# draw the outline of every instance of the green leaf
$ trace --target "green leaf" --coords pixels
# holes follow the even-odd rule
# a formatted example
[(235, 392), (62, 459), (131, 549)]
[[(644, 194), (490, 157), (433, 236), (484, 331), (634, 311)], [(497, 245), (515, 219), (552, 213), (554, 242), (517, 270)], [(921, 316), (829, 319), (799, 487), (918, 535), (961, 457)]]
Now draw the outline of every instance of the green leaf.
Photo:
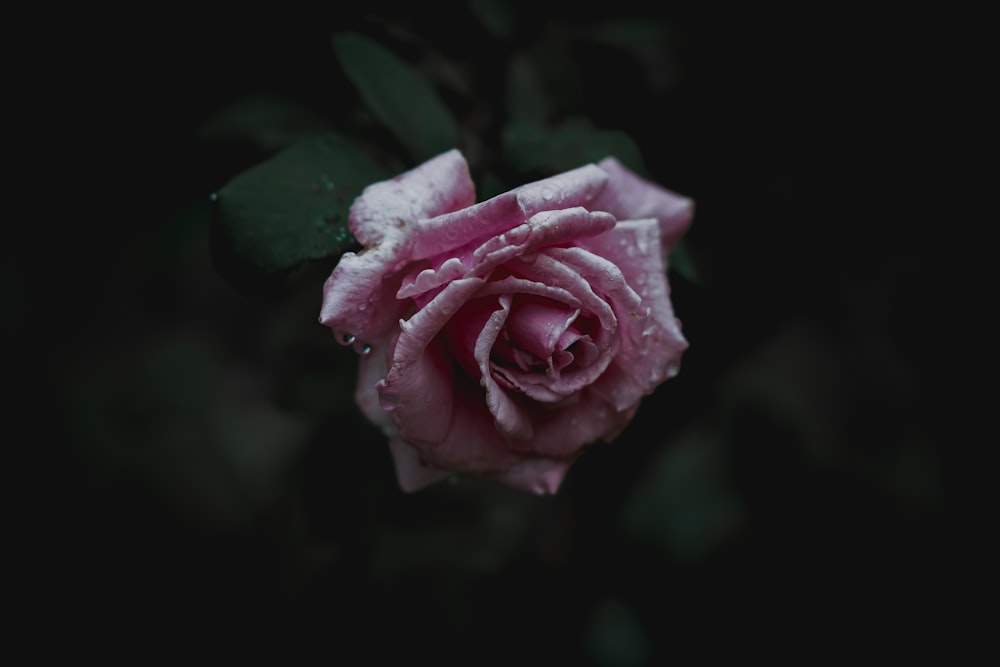
[(702, 284), (701, 276), (687, 246), (686, 240), (681, 239), (670, 254), (668, 263), (671, 270), (675, 271), (689, 281), (695, 284)]
[(625, 132), (595, 128), (587, 119), (577, 118), (568, 121), (557, 127), (548, 127), (533, 123), (512, 123), (504, 130), (503, 143), (506, 158), (516, 170), (531, 174), (537, 173), (552, 174), (571, 169), (612, 156), (640, 175), (648, 174), (637, 145)]
[(747, 516), (747, 510), (733, 483), (731, 475), (732, 462), (729, 446), (714, 425), (695, 425), (662, 448), (623, 506), (621, 520), (624, 533), (628, 538), (660, 549), (679, 561), (692, 562), (703, 560), (729, 543), (743, 530)]
[(503, 0), (470, 0), (469, 7), (471, 12), (493, 36), (503, 39), (511, 38), (515, 21), (514, 10), (510, 3)]
[(377, 162), (364, 150), (347, 139), (331, 133), (320, 138), (297, 143), (235, 177), (215, 194), (215, 208), (212, 222), (213, 250), (220, 272), (239, 287), (251, 290), (284, 277), (291, 271), (312, 260), (335, 259), (358, 244), (348, 228), (349, 208), (367, 184), (392, 176), (392, 171)]
[(508, 115), (513, 121), (529, 123), (542, 123), (554, 114), (555, 104), (551, 97), (551, 91), (533, 59), (528, 54), (516, 54), (510, 59), (507, 75), (507, 107)]
[(422, 162), (438, 154), (456, 147), (458, 143), (456, 124), (453, 117), (432, 86), (417, 70), (390, 51), (367, 37), (356, 33), (346, 32), (334, 36), (333, 43), (339, 61), (346, 75), (358, 89), (364, 102), (378, 120), (382, 122), (406, 148), (413, 160)]

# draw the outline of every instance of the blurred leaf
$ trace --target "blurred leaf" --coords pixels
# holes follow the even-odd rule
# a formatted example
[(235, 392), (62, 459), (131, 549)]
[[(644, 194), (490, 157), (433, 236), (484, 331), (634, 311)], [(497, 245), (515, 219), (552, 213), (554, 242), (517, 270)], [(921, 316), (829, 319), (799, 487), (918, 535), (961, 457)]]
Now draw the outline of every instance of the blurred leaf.
[(241, 529), (251, 525), (258, 513), (272, 511), (283, 497), (288, 471), (307, 442), (309, 425), (274, 408), (268, 397), (268, 378), (226, 359), (221, 350), (208, 339), (185, 334), (141, 341), (135, 350), (123, 350), (88, 362), (69, 373), (62, 389), (68, 424), (86, 464), (103, 480), (138, 484), (144, 493), (196, 523), (217, 530)]
[(930, 443), (926, 442), (920, 432), (907, 434), (905, 439), (896, 447), (888, 464), (880, 471), (884, 488), (905, 507), (917, 509), (933, 508), (940, 506), (946, 493), (946, 483), (941, 462)]
[(526, 54), (515, 54), (510, 61), (507, 76), (507, 110), (509, 118), (513, 121), (531, 123), (542, 123), (551, 117), (554, 111), (554, 105), (549, 88), (532, 58)]
[(271, 152), (283, 149), (299, 141), (322, 136), (329, 128), (329, 123), (314, 111), (294, 101), (278, 97), (262, 95), (252, 95), (237, 100), (219, 110), (207, 119), (199, 129), (201, 136), (208, 140), (221, 141), (244, 140), (265, 151)]
[(624, 667), (632, 665), (649, 665), (652, 652), (652, 644), (635, 611), (624, 602), (614, 599), (609, 599), (601, 602), (594, 611), (586, 634), (587, 650), (596, 665), (607, 666)]
[(338, 59), (346, 74), (358, 89), (365, 103), (376, 117), (391, 130), (416, 162), (421, 162), (457, 146), (457, 129), (453, 117), (432, 86), (418, 71), (390, 51), (363, 35), (347, 32), (334, 35), (333, 42)]
[(804, 453), (817, 465), (831, 466), (844, 455), (838, 443), (845, 441), (848, 423), (847, 379), (845, 366), (840, 362), (836, 341), (825, 332), (804, 322), (794, 321), (785, 324), (742, 360), (721, 382), (719, 398), (727, 426), (731, 415), (746, 411), (787, 430), (805, 449)]
[(514, 21), (514, 10), (509, 0), (469, 0), (469, 7), (474, 16), (497, 38), (509, 38), (512, 32)]
[(478, 180), (476, 189), (480, 202), (503, 193), (510, 189), (498, 175), (492, 172), (485, 172)]
[(645, 478), (636, 487), (635, 491), (624, 507), (623, 528), (631, 539), (658, 547), (675, 558), (688, 562), (703, 559), (732, 539), (741, 528), (746, 511), (729, 477), (729, 453), (720, 435), (705, 427), (697, 427), (665, 447)]
[(701, 277), (688, 250), (686, 241), (682, 239), (675, 247), (670, 255), (668, 262), (669, 269), (675, 271), (686, 279), (695, 284), (701, 284)]
[(588, 119), (576, 118), (552, 128), (533, 123), (513, 123), (507, 126), (503, 136), (503, 146), (506, 157), (515, 169), (527, 173), (556, 173), (568, 170), (612, 156), (640, 175), (648, 175), (638, 147), (628, 135), (621, 131), (595, 128)]
[(594, 42), (620, 49), (630, 54), (641, 66), (651, 90), (666, 90), (678, 79), (678, 66), (671, 47), (674, 37), (668, 26), (660, 21), (637, 17), (617, 17), (600, 22), (583, 31), (580, 35)]
[(390, 177), (391, 173), (359, 147), (346, 139), (331, 133), (317, 139), (300, 142), (235, 177), (216, 193), (216, 205), (212, 221), (213, 247), (220, 272), (239, 287), (247, 287), (279, 278), (308, 261), (338, 257), (357, 244), (348, 227), (349, 208), (367, 184)]
[(560, 117), (568, 117), (578, 113), (584, 101), (585, 80), (594, 73), (581, 71), (579, 58), (574, 57), (574, 29), (561, 20), (555, 20), (546, 25), (543, 35), (526, 50), (525, 57), (541, 78), (545, 89), (545, 93), (554, 114)]

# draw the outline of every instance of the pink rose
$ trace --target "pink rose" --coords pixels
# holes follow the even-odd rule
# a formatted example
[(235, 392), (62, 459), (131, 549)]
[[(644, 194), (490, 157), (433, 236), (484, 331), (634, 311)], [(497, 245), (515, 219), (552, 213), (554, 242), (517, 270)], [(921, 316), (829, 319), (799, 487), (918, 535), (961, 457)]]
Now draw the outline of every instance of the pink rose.
[(350, 228), (365, 250), (344, 255), (326, 283), (320, 321), (362, 355), (355, 398), (363, 413), (387, 435), (401, 488), (411, 492), (451, 474), (491, 478), (523, 492), (554, 493), (585, 444), (616, 439), (633, 417), (643, 397), (676, 373), (687, 344), (670, 303), (665, 260), (691, 222), (693, 202), (638, 177), (613, 158), (530, 183), (478, 204), (465, 158), (454, 149), (388, 181), (369, 185), (351, 207)]

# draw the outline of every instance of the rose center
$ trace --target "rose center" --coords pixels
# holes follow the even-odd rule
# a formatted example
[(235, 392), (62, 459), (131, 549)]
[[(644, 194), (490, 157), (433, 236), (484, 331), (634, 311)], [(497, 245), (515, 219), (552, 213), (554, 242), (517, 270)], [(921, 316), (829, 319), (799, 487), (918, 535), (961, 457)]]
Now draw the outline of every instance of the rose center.
[(501, 368), (518, 369), (523, 372), (543, 372), (553, 376), (575, 362), (585, 364), (592, 361), (597, 352), (589, 334), (594, 325), (587, 316), (582, 316), (580, 311), (550, 300), (525, 298), (515, 299), (505, 326), (492, 350), (491, 361)]

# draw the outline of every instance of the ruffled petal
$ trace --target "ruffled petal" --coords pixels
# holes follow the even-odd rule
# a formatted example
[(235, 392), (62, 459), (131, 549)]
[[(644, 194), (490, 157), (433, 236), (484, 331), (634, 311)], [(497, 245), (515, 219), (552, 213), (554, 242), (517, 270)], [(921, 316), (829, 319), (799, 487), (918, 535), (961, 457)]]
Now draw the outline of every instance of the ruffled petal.
[(591, 204), (604, 187), (608, 179), (607, 173), (592, 164), (561, 174), (524, 185), (475, 205), (433, 217), (427, 216), (415, 226), (413, 238), (413, 256), (428, 257), (450, 252), (468, 243), (499, 235), (519, 225), (536, 213), (568, 208), (584, 207), (596, 210)]
[(690, 225), (694, 212), (694, 201), (646, 180), (638, 176), (611, 156), (601, 161), (598, 166), (609, 176), (607, 184), (592, 205), (592, 209), (610, 212), (620, 220), (646, 218), (653, 217), (659, 222), (662, 241), (662, 251), (664, 260), (677, 244)]
[(533, 432), (530, 417), (513, 398), (504, 391), (495, 380), (491, 371), (491, 352), (510, 312), (512, 297), (508, 294), (499, 297), (499, 307), (490, 317), (479, 336), (475, 346), (475, 357), (479, 365), (481, 386), (486, 390), (486, 405), (495, 420), (494, 425), (501, 434), (508, 438), (531, 439)]
[(547, 494), (556, 494), (573, 460), (569, 459), (565, 460), (544, 458), (527, 458), (518, 462), (507, 471), (496, 478), (500, 482), (518, 491), (540, 495)]
[(496, 476), (509, 470), (525, 456), (516, 454), (508, 447), (506, 439), (495, 429), (495, 418), (486, 405), (482, 388), (464, 376), (456, 379), (452, 426), (447, 436), (439, 442), (422, 445), (418, 448), (424, 465), (461, 474), (476, 476)]
[(532, 301), (517, 306), (507, 328), (514, 343), (543, 362), (551, 362), (552, 355), (579, 340), (580, 334), (569, 331), (571, 326), (580, 313), (579, 309), (568, 309), (549, 302)]
[(581, 206), (593, 210), (602, 210), (590, 204), (601, 194), (610, 177), (607, 172), (592, 164), (588, 164), (550, 177), (520, 186), (513, 191), (526, 218), (539, 212), (570, 208)]
[(412, 446), (397, 438), (389, 441), (390, 450), (394, 463), (398, 482), (400, 487), (404, 492), (411, 493), (443, 479), (447, 477), (450, 473), (438, 469), (423, 465), (420, 460), (418, 451)]
[(580, 207), (536, 213), (524, 224), (486, 242), (474, 251), (472, 258), (473, 264), (470, 271), (471, 275), (483, 275), (514, 258), (532, 254), (547, 247), (562, 243), (575, 242), (582, 238), (598, 235), (615, 227), (615, 218), (606, 212), (590, 212)]
[(411, 359), (407, 359), (405, 365), (394, 365), (384, 380), (379, 381), (376, 386), (382, 409), (390, 414), (396, 425), (402, 438), (411, 443), (435, 442), (445, 437), (451, 426), (454, 388), (454, 374), (452, 366), (439, 345), (430, 344), (423, 348), (420, 354)]
[(586, 446), (600, 440), (609, 441), (619, 434), (629, 422), (634, 412), (631, 408), (621, 411), (616, 410), (599, 394), (588, 387), (578, 392), (576, 402), (565, 404), (554, 410), (537, 409), (533, 413), (534, 437), (530, 442), (510, 441), (509, 445), (514, 452), (558, 459), (564, 459), (575, 456)]
[[(629, 284), (641, 296), (641, 305), (636, 306), (634, 317), (620, 318), (622, 346), (612, 364), (620, 370), (612, 374), (612, 369), (594, 385), (595, 390), (603, 392), (618, 409), (637, 401), (667, 379), (677, 374), (681, 356), (688, 346), (671, 306), (669, 285), (659, 246), (658, 224), (654, 219), (620, 221), (612, 231), (587, 241), (588, 245), (599, 247), (597, 251), (623, 272)], [(571, 255), (579, 251), (568, 249), (560, 252), (567, 263), (572, 263)]]
[(520, 373), (515, 369), (509, 369), (509, 377), (531, 398), (545, 402), (563, 399), (594, 381), (605, 369), (617, 351), (619, 343), (617, 335), (618, 322), (615, 312), (605, 299), (594, 291), (592, 284), (582, 277), (577, 269), (569, 266), (554, 257), (551, 253), (557, 248), (548, 248), (527, 263), (518, 258), (508, 263), (510, 269), (530, 280), (565, 290), (574, 296), (581, 310), (580, 323), (582, 327), (586, 320), (590, 320), (590, 331), (582, 331), (593, 348), (588, 350), (588, 357), (594, 361), (588, 366), (576, 364), (564, 369), (556, 379), (536, 372)]
[[(519, 224), (485, 240), (480, 239), (449, 250), (430, 261), (414, 265), (402, 282), (396, 298), (415, 298), (431, 293), (458, 277), (483, 276), (515, 256), (528, 256), (550, 245), (573, 242), (591, 236), (599, 235), (613, 228), (615, 224), (614, 216), (604, 212), (590, 212), (581, 206), (565, 209), (540, 212)], [(419, 245), (415, 250), (418, 255), (426, 251)], [(517, 220), (524, 220), (518, 209)]]
[(377, 385), (385, 376), (388, 370), (388, 364), (389, 346), (388, 341), (384, 344), (377, 344), (373, 346), (370, 353), (359, 358), (358, 373), (355, 394), (355, 400), (361, 411), (373, 424), (377, 426), (390, 438), (398, 437), (398, 430), (390, 414), (382, 408), (378, 394)]
[(409, 443), (437, 442), (445, 437), (451, 423), (453, 396), (453, 369), (440, 347), (430, 345), (437, 335), (455, 313), (482, 284), (481, 280), (472, 278), (453, 282), (430, 303), (407, 321), (400, 320), (399, 325), (401, 330), (393, 348), (391, 366), (385, 378), (377, 384), (382, 408), (391, 412), (402, 437)]
[(321, 323), (331, 328), (338, 341), (344, 343), (355, 342), (359, 350), (366, 343), (383, 338), (391, 333), (399, 319), (404, 313), (405, 304), (394, 297), (401, 279), (396, 273), (401, 264), (399, 247), (391, 243), (386, 243), (357, 254), (350, 252), (343, 255), (323, 286), (323, 300), (319, 319)]
[[(349, 222), (351, 230), (357, 240), (366, 247), (376, 245), (391, 236), (402, 236), (408, 238), (414, 233), (417, 221), (468, 207), (475, 203), (475, 189), (465, 159), (459, 151), (452, 149), (392, 179), (375, 183), (366, 188), (351, 207)], [(410, 246), (407, 240), (402, 246)]]

